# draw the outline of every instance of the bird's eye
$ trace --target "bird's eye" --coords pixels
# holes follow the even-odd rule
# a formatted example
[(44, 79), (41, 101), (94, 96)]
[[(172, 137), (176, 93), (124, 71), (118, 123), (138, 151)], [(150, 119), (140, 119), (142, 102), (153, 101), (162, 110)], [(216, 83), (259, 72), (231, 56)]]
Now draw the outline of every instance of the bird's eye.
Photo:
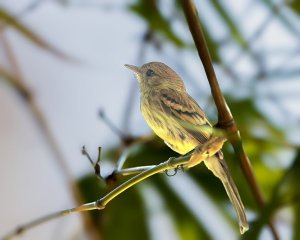
[(146, 73), (146, 76), (150, 77), (154, 75), (154, 71), (152, 69), (148, 69)]

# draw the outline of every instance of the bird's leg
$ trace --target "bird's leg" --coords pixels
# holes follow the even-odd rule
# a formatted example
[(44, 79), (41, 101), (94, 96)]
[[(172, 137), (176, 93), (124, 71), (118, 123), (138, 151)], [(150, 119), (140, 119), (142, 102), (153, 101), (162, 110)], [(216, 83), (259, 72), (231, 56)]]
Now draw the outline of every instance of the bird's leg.
[[(141, 173), (157, 166), (158, 165), (147, 165), (145, 166), (140, 166), (128, 168), (122, 169), (116, 169), (113, 173), (106, 177), (105, 176), (105, 180), (106, 180), (114, 178), (118, 176), (125, 176), (137, 174)], [(183, 170), (184, 165), (180, 165), (178, 166), (174, 166), (175, 173), (174, 176), (178, 170), (179, 169), (181, 168)], [(173, 157), (170, 157), (168, 161), (170, 165), (169, 167), (172, 168), (172, 160), (177, 158)], [(168, 170), (164, 171), (167, 175), (168, 176), (173, 176), (173, 174), (169, 174)], [(187, 156), (191, 154), (191, 151), (183, 156), (181, 157), (183, 157)]]
[(207, 142), (201, 145), (197, 146), (189, 161), (186, 166), (188, 168), (194, 167), (196, 165), (200, 164), (200, 163), (208, 158), (213, 156), (221, 150), (223, 145), (226, 140), (222, 137), (211, 137)]

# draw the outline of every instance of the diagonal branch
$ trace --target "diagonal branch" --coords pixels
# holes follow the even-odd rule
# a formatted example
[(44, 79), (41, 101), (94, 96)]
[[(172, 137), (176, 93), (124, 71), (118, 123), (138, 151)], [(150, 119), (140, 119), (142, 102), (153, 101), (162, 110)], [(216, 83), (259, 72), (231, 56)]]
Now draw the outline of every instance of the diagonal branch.
[(137, 175), (136, 175), (120, 185), (103, 197), (93, 202), (85, 204), (79, 206), (74, 208), (68, 209), (44, 216), (32, 221), (22, 225), (18, 227), (14, 230), (0, 239), (8, 240), (29, 230), (30, 229), (54, 219), (73, 213), (83, 212), (93, 210), (100, 210), (104, 209), (107, 204), (111, 201), (129, 188), (151, 176), (165, 171), (177, 169), (182, 166), (189, 168), (188, 162), (195, 151), (196, 154), (204, 159), (207, 158), (207, 154), (214, 146), (216, 139), (213, 138), (201, 146), (197, 148), (189, 154), (175, 158), (170, 158), (166, 161), (154, 166), (151, 166)]
[[(185, 16), (187, 20), (188, 25), (193, 38), (200, 58), (204, 67), (211, 89), (212, 95), (214, 99), (218, 112), (218, 127), (225, 129), (228, 133), (230, 142), (234, 149), (235, 153), (238, 157), (242, 170), (244, 174), (257, 203), (261, 210), (265, 205), (265, 201), (262, 193), (255, 178), (251, 164), (244, 150), (241, 139), (240, 134), (233, 117), (221, 91), (212, 63), (212, 62), (204, 36), (201, 27), (197, 11), (194, 5), (192, 0), (181, 0)], [(274, 239), (279, 239), (278, 235), (276, 231), (272, 222), (269, 223)]]
[(60, 211), (44, 216), (22, 225), (18, 227), (14, 230), (0, 239), (6, 240), (10, 240), (16, 236), (21, 234), (30, 229), (54, 219), (73, 213), (84, 212), (92, 210), (101, 210), (105, 208), (108, 203), (125, 191), (129, 188), (151, 176), (156, 174), (170, 170), (175, 170), (181, 167), (186, 168), (190, 168), (189, 162), (191, 157), (196, 153), (198, 158), (204, 160), (208, 157), (208, 153), (214, 149), (216, 143), (224, 142), (219, 138), (212, 138), (204, 144), (198, 147), (193, 151), (188, 154), (176, 158), (172, 157), (168, 159), (168, 160), (157, 165), (151, 166), (146, 167), (145, 170), (136, 175), (120, 185), (111, 191), (103, 197), (93, 202), (81, 205), (77, 207)]

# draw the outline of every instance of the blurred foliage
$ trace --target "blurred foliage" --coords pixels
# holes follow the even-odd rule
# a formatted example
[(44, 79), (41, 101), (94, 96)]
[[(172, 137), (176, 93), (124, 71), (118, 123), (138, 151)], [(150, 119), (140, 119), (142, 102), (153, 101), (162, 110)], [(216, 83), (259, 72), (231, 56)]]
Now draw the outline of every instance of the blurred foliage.
[(162, 13), (158, 6), (159, 2), (158, 0), (139, 0), (129, 6), (129, 9), (133, 12), (145, 20), (148, 25), (148, 28), (153, 32), (162, 34), (166, 39), (173, 43), (178, 47), (183, 47), (184, 43), (182, 39), (172, 30), (172, 28), (170, 20), (165, 17)]
[[(293, 239), (300, 239), (300, 189), (298, 185), (300, 172), (300, 156), (299, 147), (294, 146), (289, 147), (295, 154), (292, 164), (287, 167), (271, 167), (265, 159), (277, 156), (289, 143), (282, 129), (271, 121), (257, 106), (257, 100), (253, 95), (245, 98), (235, 98), (229, 93), (225, 97), (238, 125), (246, 151), (253, 165), (255, 174), (264, 194), (267, 198), (267, 205), (263, 211), (259, 211), (239, 166), (238, 161), (229, 143), (224, 145), (223, 151), (232, 175), (236, 183), (246, 208), (254, 214), (254, 219), (251, 223), (250, 230), (242, 238), (247, 239), (258, 239), (263, 228), (265, 228), (270, 218), (275, 216), (282, 209), (289, 209), (294, 216), (293, 231)], [(138, 187), (132, 187), (111, 202), (103, 211), (94, 211), (90, 213), (99, 231), (99, 235), (104, 239), (150, 239), (150, 236), (145, 205)], [(172, 15), (167, 15), (165, 9), (161, 7), (164, 1), (154, 0), (137, 0), (127, 5), (127, 10), (141, 18), (147, 24), (147, 30), (155, 36), (162, 37), (161, 44), (168, 43), (179, 49), (190, 48), (191, 44), (186, 42), (174, 29), (173, 20), (175, 19), (185, 25), (185, 20), (182, 15), (180, 1), (168, 1), (169, 7), (172, 11)], [(166, 204), (167, 212), (173, 219), (180, 239), (188, 240), (199, 239), (212, 239), (211, 233), (198, 221), (193, 212), (171, 189), (166, 180), (165, 173), (146, 179), (157, 189)], [(202, 164), (184, 173), (195, 181), (202, 188), (218, 209), (235, 228), (238, 237), (238, 227), (236, 217), (228, 207), (229, 200), (220, 181), (216, 178)], [(129, 167), (153, 164), (157, 164), (166, 160), (171, 156), (179, 156), (172, 151), (158, 138), (153, 138), (151, 141), (137, 145), (131, 153), (124, 167)], [(228, 8), (223, 7), (224, 2), (214, 0), (209, 3), (216, 12), (228, 30), (228, 37), (244, 54), (251, 57), (255, 55), (251, 42), (242, 34), (238, 23), (232, 16)], [(51, 46), (18, 19), (0, 7), (0, 20), (2, 31), (4, 27), (13, 28), (34, 44), (60, 57), (67, 58), (67, 56)], [(87, 175), (79, 179), (79, 184), (85, 203), (97, 200), (129, 177), (122, 177), (107, 186), (92, 175)], [(276, 5), (270, 0), (261, 1), (273, 15), (272, 16), (282, 22), (287, 29), (299, 38), (299, 32), (297, 27), (281, 10), (281, 6), (287, 7), (299, 15), (300, 11), (299, 1), (286, 1), (285, 5)], [(214, 63), (222, 65), (221, 47), (225, 44), (216, 41), (210, 30), (210, 23), (205, 22), (203, 28), (208, 47)], [(18, 89), (22, 88), (14, 76), (0, 66), (0, 75)], [(120, 146), (115, 146), (106, 152), (105, 158), (115, 162), (120, 154)], [(228, 68), (234, 72), (234, 64)], [(255, 84), (258, 79), (253, 79), (251, 84)], [(260, 76), (262, 72), (257, 72), (256, 76)]]
[(288, 6), (298, 14), (300, 14), (300, 2), (295, 0), (291, 1), (287, 1)]
[(172, 218), (174, 219), (180, 238), (183, 239), (195, 240), (200, 239), (207, 239), (207, 240), (211, 239), (210, 235), (206, 230), (199, 222), (192, 213), (177, 195), (173, 192), (165, 181), (166, 175), (153, 178), (153, 181), (156, 187), (159, 191), (162, 197), (165, 199), (167, 208)]
[(286, 29), (287, 30), (288, 30), (296, 36), (299, 37), (299, 30), (295, 23), (296, 22), (293, 22), (286, 12), (280, 10), (282, 9), (286, 6), (285, 5), (289, 6), (291, 10), (297, 13), (299, 13), (299, 1), (297, 0), (285, 1), (277, 3), (275, 1), (269, 0), (264, 0), (261, 2), (263, 2), (272, 13), (272, 14), (276, 16), (278, 20), (279, 20), (285, 25)]
[[(257, 101), (254, 97), (242, 98), (235, 98), (228, 94), (226, 98), (242, 135), (246, 151), (252, 162), (257, 179), (268, 199), (267, 207), (260, 213), (238, 164), (230, 144), (225, 144), (223, 150), (232, 174), (235, 180), (246, 207), (257, 214), (249, 232), (244, 235), (244, 239), (257, 239), (261, 232), (262, 228), (266, 226), (270, 218), (275, 215), (278, 210), (298, 203), (299, 193), (295, 177), (299, 174), (297, 166), (298, 154), (290, 168), (276, 167), (270, 167), (266, 159), (273, 156), (277, 156), (285, 148), (285, 133), (268, 118), (257, 106)], [(170, 188), (164, 179), (167, 176), (161, 175), (148, 179), (158, 190), (166, 203), (169, 214), (174, 220), (180, 239), (210, 239), (211, 235), (194, 216), (192, 212)], [(173, 33), (171, 24), (159, 6), (160, 1), (146, 1), (140, 0), (129, 6), (131, 11), (144, 19), (154, 34), (160, 34), (166, 37), (166, 42), (172, 42), (176, 47), (189, 46), (188, 44), (183, 45), (179, 37)], [(202, 164), (184, 173), (190, 175), (202, 188), (232, 225), (236, 224), (236, 218), (227, 208), (229, 201), (221, 183)], [(129, 157), (125, 167), (155, 164), (177, 155), (165, 146), (161, 140), (155, 138), (154, 140), (138, 147)], [(249, 46), (249, 43), (240, 32), (238, 25), (227, 10), (219, 1), (215, 0), (210, 2), (228, 28), (230, 37), (240, 49), (251, 57), (256, 55)], [(223, 44), (215, 41), (208, 30), (209, 26), (206, 22), (204, 26), (204, 31), (210, 52), (215, 63), (223, 63), (219, 52)], [(180, 5), (177, 0), (174, 9), (175, 15), (180, 16), (178, 20), (185, 22), (180, 13)], [(277, 16), (289, 29), (293, 27), (283, 14)], [(117, 155), (119, 147), (110, 150), (109, 159)], [(296, 213), (295, 227), (299, 225), (299, 218)], [(271, 11), (274, 11), (274, 6), (267, 1)], [(289, 6), (297, 9), (298, 4), (294, 3)], [(296, 239), (299, 231), (295, 231), (294, 239)], [(298, 212), (300, 207), (294, 207)]]
[(295, 240), (300, 239), (300, 206), (299, 204), (294, 207), (294, 217), (295, 219), (293, 228), (294, 230), (293, 240)]
[[(298, 151), (292, 165), (286, 170), (284, 174), (277, 182), (277, 183), (273, 189), (272, 194), (268, 203), (259, 216), (252, 225), (252, 227), (249, 232), (248, 231), (242, 239), (258, 239), (259, 234), (263, 227), (275, 213), (275, 211), (284, 207), (288, 207), (298, 202), (300, 195), (300, 189), (298, 185), (298, 181), (300, 172), (300, 151)], [(298, 231), (299, 230), (295, 230), (295, 238)], [(296, 207), (299, 208), (299, 202)]]
[[(282, 129), (273, 123), (265, 113), (260, 111), (257, 105), (258, 101), (253, 95), (245, 98), (235, 98), (230, 93), (225, 96), (241, 133), (246, 151), (252, 163), (256, 177), (267, 199), (267, 206), (261, 213), (258, 209), (257, 205), (244, 177), (232, 148), (228, 142), (224, 146), (223, 151), (232, 175), (236, 183), (246, 208), (255, 214), (255, 219), (251, 222), (250, 231), (243, 236), (244, 239), (258, 239), (263, 228), (267, 226), (268, 222), (279, 211), (284, 208), (293, 209), (295, 218), (294, 227), (294, 239), (299, 239), (299, 203), (300, 196), (297, 184), (297, 176), (299, 176), (299, 150), (292, 163), (289, 167), (273, 167), (268, 164), (268, 158), (275, 158), (282, 150), (286, 150), (288, 142)], [(182, 199), (173, 192), (167, 182), (164, 173), (146, 180), (158, 190), (165, 203), (168, 213), (174, 221), (180, 239), (212, 239), (211, 233), (195, 218), (193, 211), (184, 203)], [(161, 44), (172, 43), (176, 48), (188, 47), (192, 44), (184, 42), (173, 30), (172, 22), (161, 6), (162, 2), (157, 0), (150, 1), (138, 0), (129, 6), (129, 10), (143, 19), (153, 34), (161, 35), (165, 37)], [(200, 165), (184, 173), (188, 175), (202, 188), (218, 210), (225, 216), (228, 221), (236, 230), (239, 237), (236, 217), (228, 207), (230, 202), (221, 183), (204, 165)], [(137, 145), (131, 153), (124, 167), (129, 167), (156, 164), (166, 160), (171, 156), (179, 156), (172, 151), (157, 137), (149, 142)], [(228, 36), (243, 53), (251, 57), (257, 56), (250, 46), (252, 43), (247, 40), (240, 31), (238, 23), (233, 19), (228, 9), (224, 8), (223, 3), (215, 0), (209, 2), (228, 29)], [(212, 58), (215, 63), (223, 64), (220, 51), (224, 43), (216, 42), (209, 29), (209, 23), (204, 23), (203, 28)], [(112, 203), (121, 212), (112, 212), (118, 216), (110, 216), (114, 219), (124, 214), (126, 202), (133, 198), (134, 191), (138, 196), (138, 188), (134, 188)], [(276, 6), (269, 1), (263, 1), (285, 26), (295, 34), (294, 27), (287, 18), (276, 10)], [(170, 6), (176, 19), (185, 25), (185, 20), (182, 15), (180, 1), (175, 1), (174, 6)], [(106, 158), (116, 161), (120, 153), (120, 148), (117, 146), (107, 151)], [(295, 1), (288, 4), (294, 11), (299, 12), (299, 4)], [(142, 233), (138, 232), (129, 239), (140, 239)], [(141, 203), (137, 210), (143, 215), (144, 207)], [(230, 71), (234, 72), (234, 66), (227, 66)], [(122, 238), (122, 234), (116, 237), (116, 239)], [(119, 179), (124, 181), (128, 177)], [(125, 220), (121, 224), (127, 224)], [(258, 72), (257, 77), (262, 74)]]
[[(147, 219), (143, 202), (139, 192), (132, 188), (126, 191), (126, 194), (121, 195), (109, 204), (104, 211), (92, 211), (89, 213), (93, 216), (94, 223), (99, 231), (99, 235), (104, 239), (110, 240), (115, 239), (149, 239), (148, 230), (146, 224)], [(82, 178), (78, 183), (84, 197), (84, 202), (91, 202), (98, 199), (110, 190), (112, 188), (108, 188), (100, 182), (98, 178), (92, 175), (89, 175)]]
[(238, 45), (240, 45), (241, 48), (246, 49), (248, 48), (248, 42), (244, 38), (239, 30), (237, 25), (231, 18), (228, 12), (226, 11), (218, 0), (213, 0), (211, 1), (214, 7), (218, 12), (222, 18), (223, 21), (229, 29), (231, 38), (235, 40)]
[[(236, 118), (236, 122), (244, 140), (244, 146), (248, 156), (252, 163), (252, 165), (255, 169), (256, 176), (267, 197), (271, 194), (274, 182), (282, 175), (284, 169), (272, 169), (265, 164), (264, 159), (265, 156), (275, 156), (278, 151), (278, 144), (269, 140), (274, 139), (280, 139), (280, 141), (284, 141), (284, 133), (276, 126), (269, 121), (266, 116), (259, 112), (255, 104), (255, 99), (233, 99), (228, 96), (226, 98), (233, 114)], [(229, 159), (234, 159), (235, 157), (232, 151), (226, 148), (225, 152), (230, 156)], [(257, 129), (264, 133), (260, 139), (256, 134)], [(241, 111), (241, 109), (245, 109), (248, 111)]]

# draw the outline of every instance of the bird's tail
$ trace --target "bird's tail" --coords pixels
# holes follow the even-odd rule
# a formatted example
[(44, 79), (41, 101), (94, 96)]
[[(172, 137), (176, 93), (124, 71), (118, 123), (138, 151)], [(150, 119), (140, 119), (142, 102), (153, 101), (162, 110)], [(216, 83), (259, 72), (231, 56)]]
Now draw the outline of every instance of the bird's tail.
[[(240, 229), (241, 235), (249, 229), (249, 227), (245, 213), (243, 204), (236, 186), (229, 172), (229, 170), (225, 161), (218, 153), (217, 154), (205, 160), (204, 161), (204, 162), (208, 169), (212, 171), (214, 175), (220, 179), (221, 180), (226, 191), (228, 196), (232, 203), (234, 207), (239, 220)], [(221, 151), (220, 154), (222, 154)]]

